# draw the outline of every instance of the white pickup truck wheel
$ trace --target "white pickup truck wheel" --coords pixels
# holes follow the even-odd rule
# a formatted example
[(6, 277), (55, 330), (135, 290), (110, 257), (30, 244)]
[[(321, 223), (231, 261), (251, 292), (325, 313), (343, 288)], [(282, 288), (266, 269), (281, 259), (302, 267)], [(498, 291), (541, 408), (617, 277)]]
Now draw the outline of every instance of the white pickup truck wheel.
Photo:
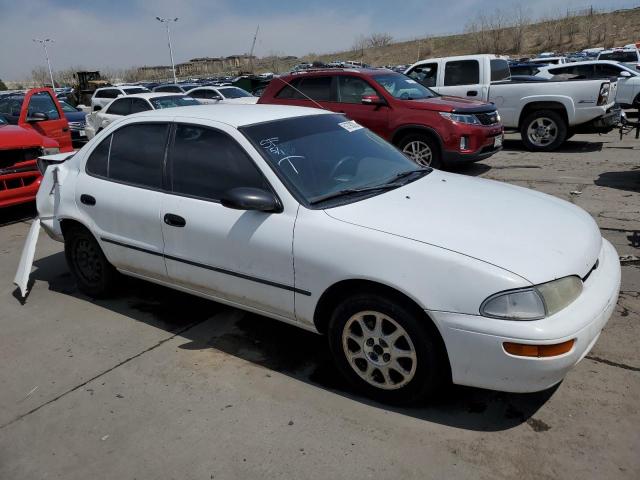
[(568, 131), (566, 123), (562, 116), (551, 110), (540, 110), (532, 113), (527, 116), (522, 123), (521, 128), (521, 136), (526, 148), (531, 151), (552, 151), (557, 149), (566, 140)]

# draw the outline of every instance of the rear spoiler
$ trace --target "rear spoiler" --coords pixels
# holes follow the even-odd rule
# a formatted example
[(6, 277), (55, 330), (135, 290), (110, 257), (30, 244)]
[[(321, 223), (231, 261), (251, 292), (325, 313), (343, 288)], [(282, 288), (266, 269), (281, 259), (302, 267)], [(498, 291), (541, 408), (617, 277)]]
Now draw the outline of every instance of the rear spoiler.
[(65, 153), (61, 153), (50, 155), (41, 156), (37, 158), (37, 167), (40, 172), (43, 176), (48, 166), (56, 164), (62, 163), (74, 156), (76, 152), (67, 152)]

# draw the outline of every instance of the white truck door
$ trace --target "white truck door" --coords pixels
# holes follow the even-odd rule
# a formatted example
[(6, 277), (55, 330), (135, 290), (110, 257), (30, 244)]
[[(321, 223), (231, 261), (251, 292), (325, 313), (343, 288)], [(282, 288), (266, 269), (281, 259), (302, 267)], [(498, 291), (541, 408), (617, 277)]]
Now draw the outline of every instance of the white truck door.
[(443, 70), (440, 75), (441, 81), (437, 82), (440, 86), (437, 90), (439, 94), (453, 96), (464, 97), (472, 99), (483, 100), (483, 86), (481, 82), (480, 69), (480, 64), (478, 60), (474, 59), (467, 59), (463, 60), (449, 60), (442, 63)]

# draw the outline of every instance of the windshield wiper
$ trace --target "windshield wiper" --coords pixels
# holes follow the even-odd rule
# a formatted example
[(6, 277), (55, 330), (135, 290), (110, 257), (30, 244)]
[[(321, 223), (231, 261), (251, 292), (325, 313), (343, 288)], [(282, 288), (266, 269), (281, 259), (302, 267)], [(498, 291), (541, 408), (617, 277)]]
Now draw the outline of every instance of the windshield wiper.
[(425, 168), (421, 168), (407, 171), (399, 173), (394, 176), (387, 181), (389, 183), (396, 182), (394, 181), (412, 176), (414, 174), (420, 173), (421, 175), (425, 175), (432, 172), (434, 170), (429, 167)]
[(366, 192), (370, 192), (380, 190), (388, 190), (404, 186), (400, 183), (385, 183), (385, 184), (366, 187), (345, 189), (323, 195), (316, 197), (309, 201), (309, 204), (314, 205), (325, 201), (331, 199), (346, 196), (353, 194)]

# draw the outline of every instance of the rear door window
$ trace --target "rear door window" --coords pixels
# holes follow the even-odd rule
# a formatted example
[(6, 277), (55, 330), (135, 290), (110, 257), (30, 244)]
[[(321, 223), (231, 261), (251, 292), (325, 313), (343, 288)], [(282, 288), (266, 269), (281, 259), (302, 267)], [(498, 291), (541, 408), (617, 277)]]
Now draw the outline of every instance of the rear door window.
[(139, 98), (134, 98), (132, 99), (131, 100), (131, 114), (136, 113), (147, 111), (152, 109), (148, 102), (146, 100)]
[(107, 114), (125, 116), (130, 114), (131, 108), (131, 99), (122, 98), (124, 99), (115, 100), (108, 108), (106, 112)]
[(507, 61), (502, 59), (490, 59), (491, 77), (491, 81), (494, 82), (499, 81), (506, 80), (510, 78), (510, 72), (509, 65)]
[(317, 76), (319, 77), (303, 78), (299, 88), (298, 89), (304, 94), (301, 98), (309, 97), (313, 100), (320, 101), (334, 101), (332, 93), (332, 76)]
[(446, 63), (445, 69), (444, 86), (473, 85), (480, 83), (479, 66), (479, 62), (476, 60), (461, 60), (457, 61), (450, 61)]
[(162, 123), (151, 123), (149, 124), (137, 124), (129, 125), (119, 129), (113, 133), (108, 162), (108, 177), (113, 180), (129, 184), (156, 189), (162, 189), (164, 155), (168, 131), (168, 124)]

